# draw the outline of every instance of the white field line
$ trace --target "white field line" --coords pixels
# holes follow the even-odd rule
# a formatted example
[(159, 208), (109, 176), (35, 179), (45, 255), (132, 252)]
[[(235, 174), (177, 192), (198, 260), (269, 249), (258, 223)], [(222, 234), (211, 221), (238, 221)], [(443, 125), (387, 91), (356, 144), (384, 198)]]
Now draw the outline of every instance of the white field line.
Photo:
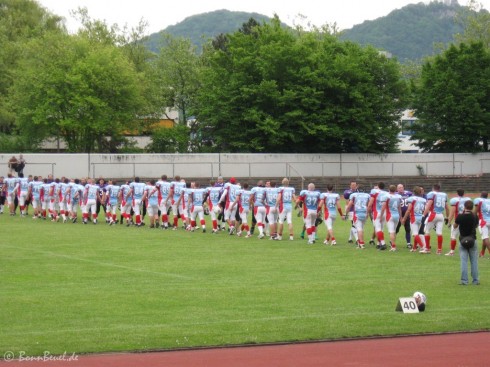
[(90, 263), (98, 265), (129, 270), (131, 271), (165, 276), (170, 277), (182, 279), (192, 280), (195, 278), (184, 275), (166, 272), (159, 272), (143, 269), (138, 268), (134, 268), (122, 265), (112, 263), (104, 262), (82, 258), (74, 256), (56, 253), (55, 252), (39, 250), (34, 248), (25, 248), (14, 246), (2, 245), (2, 247), (6, 247), (19, 250), (23, 250), (31, 252), (35, 252), (56, 257), (64, 258), (72, 260)]

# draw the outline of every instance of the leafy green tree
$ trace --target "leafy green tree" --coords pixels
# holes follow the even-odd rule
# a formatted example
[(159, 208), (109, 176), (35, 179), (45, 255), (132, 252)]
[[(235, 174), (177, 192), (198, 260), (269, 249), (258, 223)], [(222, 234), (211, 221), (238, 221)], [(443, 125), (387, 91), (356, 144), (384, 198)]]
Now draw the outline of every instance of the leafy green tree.
[(162, 128), (154, 130), (152, 136), (152, 141), (146, 148), (149, 152), (160, 153), (187, 153), (189, 150), (189, 139), (190, 129), (185, 125), (180, 124), (172, 128)]
[(195, 97), (200, 87), (201, 62), (201, 58), (197, 55), (196, 48), (189, 39), (176, 38), (163, 34), (161, 40), (161, 46), (158, 54), (153, 64), (153, 75), (152, 82), (153, 88), (152, 99), (154, 118), (158, 119), (162, 116), (169, 117), (165, 115), (168, 107), (173, 107), (179, 110), (179, 123), (183, 125), (189, 124), (190, 129), (188, 139), (190, 143), (189, 149), (193, 151), (199, 150), (200, 143), (190, 137), (195, 136), (197, 127), (195, 123), (195, 119), (191, 119), (191, 109), (194, 103)]
[(148, 25), (146, 21), (140, 20), (139, 24), (134, 28), (129, 29), (125, 26), (122, 28), (117, 24), (108, 25), (104, 20), (92, 19), (89, 15), (87, 8), (78, 8), (72, 15), (82, 24), (82, 28), (79, 30), (78, 35), (88, 38), (93, 42), (116, 46), (121, 48), (128, 58), (133, 64), (138, 72), (147, 72), (149, 61), (153, 59), (153, 54), (146, 46), (146, 42), (148, 38), (145, 34)]
[(462, 44), (458, 46), (453, 45), (443, 54), (428, 62), (423, 65), (421, 80), (421, 85), (416, 89), (414, 106), (416, 110), (416, 115), (419, 119), (413, 128), (414, 134), (411, 139), (418, 140), (418, 146), (425, 152), (473, 152), (488, 151), (488, 141), (490, 134), (490, 52), (480, 43)]
[(282, 28), (278, 17), (270, 23), (252, 26), (248, 23), (239, 31), (205, 49), (205, 65), (196, 112), (204, 141), (213, 142), (215, 151), (244, 152), (390, 152), (396, 149), (398, 129), (395, 122), (400, 114), (400, 104), (405, 92), (405, 83), (401, 80), (398, 64), (369, 47), (364, 48), (349, 42), (341, 42), (332, 34), (319, 30), (307, 32)]
[(18, 62), (23, 56), (23, 51), (26, 43), (30, 40), (43, 36), (47, 32), (55, 32), (59, 33), (63, 30), (60, 17), (50, 14), (35, 1), (31, 0), (0, 0), (0, 133), (7, 133), (10, 137), (14, 130), (15, 115), (8, 106), (8, 92), (13, 82), (15, 72), (18, 67)]
[(12, 88), (12, 103), (18, 116), (17, 123), (22, 133), (37, 143), (47, 137), (58, 137), (66, 142), (70, 152), (116, 151), (124, 131), (132, 129), (139, 111), (142, 105), (141, 82), (133, 65), (123, 53), (121, 49), (109, 44), (95, 41), (83, 35), (71, 36), (64, 34), (49, 34), (42, 38), (31, 41), (25, 49), (26, 57), (22, 60)]
[(475, 0), (470, 0), (467, 7), (461, 8), (461, 10), (458, 14), (457, 21), (462, 27), (463, 29), (462, 33), (455, 34), (456, 43), (463, 43), (482, 42), (486, 48), (490, 48), (490, 13), (483, 8), (482, 4)]

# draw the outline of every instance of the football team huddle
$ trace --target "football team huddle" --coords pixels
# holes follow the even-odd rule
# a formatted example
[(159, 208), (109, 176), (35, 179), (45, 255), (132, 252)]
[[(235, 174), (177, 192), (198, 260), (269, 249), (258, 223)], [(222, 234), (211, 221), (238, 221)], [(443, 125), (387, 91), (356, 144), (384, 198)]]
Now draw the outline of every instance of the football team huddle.
[[(397, 251), (396, 236), (402, 225), (405, 230), (406, 247), (411, 251), (426, 254), (431, 252), (430, 236), (433, 229), (437, 238), (437, 254), (442, 254), (444, 224), (451, 228), (450, 250), (446, 255), (454, 255), (459, 233), (452, 225), (457, 215), (463, 212), (465, 202), (472, 199), (464, 195), (464, 190), (457, 190), (457, 196), (449, 200), (447, 194), (440, 191), (440, 186), (436, 184), (426, 195), (422, 187), (417, 186), (411, 191), (405, 190), (402, 184), (390, 185), (386, 191), (384, 182), (380, 182), (366, 193), (356, 181), (351, 181), (350, 187), (342, 193), (346, 203), (343, 209), (340, 204), (341, 196), (333, 191), (333, 185), (328, 184), (325, 192), (317, 191), (313, 182), (297, 194), (287, 178), (283, 178), (280, 185), (273, 181), (259, 180), (255, 187), (249, 187), (248, 183), (239, 184), (233, 176), (226, 184), (221, 176), (204, 188), (197, 182), (187, 182), (178, 175), (170, 181), (165, 174), (157, 181), (140, 182), (139, 176), (120, 185), (116, 180), (75, 179), (32, 176), (24, 177), (21, 172), (17, 178), (10, 173), (7, 178), (0, 177), (2, 200), (0, 204), (0, 214), (6, 201), (11, 215), (15, 215), (18, 204), (21, 216), (26, 216), (29, 204), (33, 209), (33, 219), (49, 219), (55, 222), (77, 222), (80, 211), (83, 224), (98, 223), (100, 210), (104, 209), (106, 222), (110, 225), (117, 224), (144, 226), (143, 217), (148, 216), (150, 228), (179, 229), (179, 218), (182, 228), (192, 232), (200, 229), (206, 233), (205, 213), (210, 215), (212, 224), (211, 233), (227, 230), (230, 235), (251, 237), (257, 227), (259, 240), (267, 236), (272, 240), (282, 240), (285, 222), (288, 227), (285, 237), (294, 240), (294, 233), (292, 217), (295, 209), (299, 209), (298, 215), (303, 217), (303, 227), (300, 237), (307, 238), (308, 244), (314, 244), (318, 238), (317, 227), (323, 222), (326, 227), (325, 245), (335, 245), (334, 224), (337, 218), (351, 221), (349, 239), (359, 249), (365, 249), (364, 227), (367, 221), (372, 221), (374, 229), (368, 242), (380, 250), (388, 249), (384, 234), (385, 226), (389, 235), (389, 251)], [(481, 257), (489, 249), (490, 203), (487, 192), (483, 192), (480, 197), (474, 200), (475, 210), (479, 217), (482, 243)]]

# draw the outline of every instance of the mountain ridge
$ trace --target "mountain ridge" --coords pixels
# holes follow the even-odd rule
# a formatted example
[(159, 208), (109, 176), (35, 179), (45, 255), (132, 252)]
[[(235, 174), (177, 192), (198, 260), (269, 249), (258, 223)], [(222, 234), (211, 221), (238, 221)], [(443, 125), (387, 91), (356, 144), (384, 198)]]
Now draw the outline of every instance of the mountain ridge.
[[(415, 61), (434, 54), (436, 44), (446, 44), (454, 40), (454, 35), (462, 31), (462, 26), (455, 21), (458, 11), (463, 7), (453, 0), (450, 5), (433, 1), (428, 3), (409, 4), (402, 8), (394, 10), (387, 15), (373, 20), (368, 20), (340, 32), (340, 39), (354, 42), (364, 45), (371, 45), (381, 50), (387, 51), (402, 62)], [(223, 9), (190, 16), (182, 21), (150, 35), (147, 44), (150, 50), (157, 52), (159, 45), (159, 38), (162, 33), (167, 33), (175, 37), (189, 38), (200, 50), (206, 41), (213, 38), (222, 33), (232, 33), (236, 31), (252, 17), (259, 22), (269, 22), (272, 18), (258, 13), (238, 12)]]

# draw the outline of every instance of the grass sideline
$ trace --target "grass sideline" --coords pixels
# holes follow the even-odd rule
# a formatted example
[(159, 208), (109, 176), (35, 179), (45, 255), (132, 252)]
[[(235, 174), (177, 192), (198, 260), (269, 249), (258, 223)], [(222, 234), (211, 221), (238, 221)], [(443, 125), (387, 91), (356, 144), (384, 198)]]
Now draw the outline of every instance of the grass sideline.
[[(51, 354), (168, 349), (190, 347), (280, 342), (490, 329), (489, 296), (490, 261), (487, 256), (479, 261), (481, 286), (459, 286), (459, 256), (452, 257), (411, 253), (405, 247), (402, 232), (398, 237), (399, 252), (380, 252), (370, 245), (362, 251), (347, 243), (349, 222), (336, 220), (337, 247), (322, 245), (326, 230), (323, 223), (319, 228), (320, 241), (311, 246), (299, 238), (300, 218), (295, 217), (296, 241), (273, 241), (232, 237), (224, 232), (217, 235), (180, 231), (166, 231), (135, 227), (54, 223), (4, 214), (0, 218), (1, 237), (0, 246), (0, 353), (25, 351), (27, 355), (41, 355), (48, 350)], [(409, 296), (418, 289), (428, 296), (427, 312), (411, 315), (394, 312), (399, 297)], [(444, 252), (449, 249), (449, 231), (445, 228)], [(368, 223), (367, 234), (373, 228)]]

